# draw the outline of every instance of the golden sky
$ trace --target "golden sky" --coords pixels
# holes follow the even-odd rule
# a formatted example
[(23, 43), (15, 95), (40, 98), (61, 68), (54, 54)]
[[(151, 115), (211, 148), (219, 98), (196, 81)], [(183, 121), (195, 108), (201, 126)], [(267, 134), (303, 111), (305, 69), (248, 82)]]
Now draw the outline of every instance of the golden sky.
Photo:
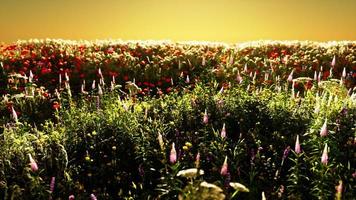
[(162, 40), (166, 39), (175, 41), (198, 40), (219, 41), (231, 43), (254, 40), (266, 39), (277, 40), (315, 40), (319, 41), (334, 40), (356, 40), (356, 0), (0, 0), (0, 41), (8, 43), (19, 39), (42, 38), (85, 39), (90, 40), (103, 39), (145, 40), (150, 39)]

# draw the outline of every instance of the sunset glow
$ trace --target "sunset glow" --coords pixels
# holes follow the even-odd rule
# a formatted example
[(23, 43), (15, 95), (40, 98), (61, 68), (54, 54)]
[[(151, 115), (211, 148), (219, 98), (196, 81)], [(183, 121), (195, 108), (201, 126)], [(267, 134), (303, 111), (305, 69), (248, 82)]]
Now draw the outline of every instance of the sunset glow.
[(297, 1), (287, 0), (247, 0), (182, 0), (178, 1), (168, 0), (105, 0), (99, 1), (89, 0), (61, 1), (27, 0), (16, 1), (4, 0), (0, 3), (0, 41), (8, 43), (19, 39), (42, 38), (83, 39), (91, 40), (100, 39), (146, 40), (151, 39), (159, 40), (166, 39), (176, 41), (196, 40), (219, 41), (232, 43), (236, 42), (265, 39), (278, 40), (314, 40), (318, 41), (337, 40), (356, 40), (356, 1), (350, 0), (301, 0)]

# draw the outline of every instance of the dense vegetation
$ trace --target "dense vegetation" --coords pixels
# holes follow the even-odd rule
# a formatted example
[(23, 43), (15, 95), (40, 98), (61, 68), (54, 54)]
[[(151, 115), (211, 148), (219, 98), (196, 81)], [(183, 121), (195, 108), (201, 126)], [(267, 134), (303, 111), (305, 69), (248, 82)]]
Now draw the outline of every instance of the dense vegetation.
[(335, 43), (287, 42), (254, 43), (231, 46), (222, 44), (198, 43), (181, 44), (145, 42), (120, 42), (110, 41), (93, 43), (48, 40), (23, 42), (0, 46), (0, 81), (1, 85), (0, 122), (0, 194), (2, 199), (196, 199), (352, 199), (356, 194), (356, 150), (356, 93), (355, 89), (356, 43), (346, 42)]

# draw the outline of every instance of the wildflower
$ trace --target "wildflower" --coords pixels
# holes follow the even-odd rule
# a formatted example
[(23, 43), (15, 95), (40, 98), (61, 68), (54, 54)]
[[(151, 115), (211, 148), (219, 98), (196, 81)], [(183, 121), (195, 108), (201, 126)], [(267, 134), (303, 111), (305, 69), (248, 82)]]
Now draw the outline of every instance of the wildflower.
[(204, 173), (205, 172), (201, 169), (193, 168), (189, 168), (191, 169), (182, 170), (177, 173), (177, 176), (182, 176), (186, 178), (193, 178), (199, 175), (203, 175)]
[(51, 193), (53, 193), (55, 185), (55, 177), (52, 177), (51, 180), (50, 185), (50, 189)]
[(200, 162), (200, 153), (198, 152), (196, 156), (195, 162), (196, 168), (199, 168)]
[(281, 159), (286, 159), (290, 151), (290, 146), (289, 146), (286, 148), (285, 149), (283, 153), (283, 158)]
[(226, 176), (228, 172), (228, 169), (227, 156), (226, 156), (223, 164), (221, 168), (220, 174), (224, 176)]
[(266, 200), (266, 197), (264, 191), (262, 193), (262, 200)]
[(322, 154), (321, 161), (324, 165), (327, 165), (328, 161), (328, 154), (327, 150), (328, 152), (328, 147), (326, 143)]
[(336, 198), (337, 200), (341, 200), (343, 188), (343, 184), (342, 180), (339, 180), (339, 184), (336, 188)]
[(97, 200), (96, 196), (93, 194), (91, 194), (90, 197), (91, 200)]
[(295, 146), (295, 153), (299, 154), (300, 152), (301, 154), (301, 149), (299, 141), (299, 135), (297, 135)]
[(95, 84), (95, 80), (93, 80), (92, 85), (92, 90), (94, 90), (96, 86)]
[(241, 76), (239, 71), (238, 70), (236, 79), (239, 84), (243, 81), (242, 77)]
[(222, 138), (226, 138), (226, 131), (225, 124), (224, 122), (223, 127), (221, 131), (221, 136)]
[(293, 78), (294, 69), (293, 71), (292, 69), (292, 71), (289, 75), (287, 80), (290, 82), (292, 82)]
[(69, 77), (66, 71), (65, 74), (65, 78), (68, 83), (69, 81)]
[(327, 127), (327, 119), (325, 119), (325, 121), (322, 127), (320, 132), (320, 136), (323, 137), (327, 136), (328, 132)]
[(29, 82), (31, 83), (34, 76), (33, 75), (32, 71), (30, 69), (29, 78)]
[(200, 183), (200, 187), (202, 187), (206, 188), (211, 189), (217, 192), (223, 192), (223, 190), (219, 187), (213, 184), (209, 183), (208, 183), (205, 181), (204, 181)]
[(98, 85), (98, 95), (101, 96), (103, 95), (103, 91), (100, 85)]
[(175, 147), (175, 143), (172, 143), (172, 147), (170, 153), (170, 163), (174, 164), (175, 162), (176, 164), (177, 158), (177, 153)]
[(69, 200), (74, 200), (75, 198), (75, 196), (74, 195), (70, 195), (68, 199)]
[(332, 60), (331, 65), (333, 67), (334, 67), (336, 63), (336, 57), (335, 54)]
[(247, 187), (240, 183), (234, 182), (230, 182), (230, 186), (236, 190), (238, 191), (245, 192), (249, 192), (249, 189)]
[(346, 76), (346, 68), (345, 67), (343, 68), (342, 77), (345, 78)]
[(314, 71), (314, 81), (317, 81), (318, 78), (317, 73), (318, 72)]
[(185, 83), (186, 82), (187, 84), (190, 83), (189, 75), (187, 75)]
[(30, 162), (30, 164), (29, 164), (31, 168), (32, 171), (34, 172), (38, 170), (38, 166), (36, 162), (32, 157), (31, 154), (28, 154)]
[(220, 89), (219, 94), (222, 94), (224, 91), (224, 87), (220, 87), (222, 88)]
[(158, 132), (158, 137), (157, 137), (161, 150), (164, 150), (164, 144), (162, 135), (159, 133)]
[(18, 117), (16, 112), (13, 106), (11, 107), (12, 111), (12, 117), (15, 122), (18, 123)]
[(207, 109), (205, 109), (205, 112), (203, 118), (203, 122), (204, 124), (208, 124), (208, 118)]

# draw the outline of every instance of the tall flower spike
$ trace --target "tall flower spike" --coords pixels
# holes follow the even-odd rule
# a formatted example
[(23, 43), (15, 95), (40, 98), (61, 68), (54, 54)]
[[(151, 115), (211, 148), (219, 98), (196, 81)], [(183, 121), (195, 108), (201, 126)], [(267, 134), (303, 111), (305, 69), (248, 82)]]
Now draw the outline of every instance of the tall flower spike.
[(30, 164), (29, 164), (31, 168), (32, 171), (34, 172), (38, 170), (38, 166), (36, 162), (32, 157), (31, 154), (28, 154), (30, 162)]
[(175, 143), (172, 143), (172, 147), (170, 153), (170, 163), (172, 164), (176, 163), (177, 159), (177, 153), (175, 147)]
[(318, 72), (314, 71), (314, 81), (317, 81), (318, 78), (317, 73)]
[(301, 153), (301, 149), (299, 141), (299, 135), (297, 135), (295, 146), (295, 152), (296, 154), (300, 154)]
[(203, 122), (204, 124), (208, 124), (208, 118), (207, 109), (205, 109), (205, 112), (203, 118)]
[(190, 83), (190, 80), (189, 75), (187, 75), (186, 80), (185, 82), (188, 83)]
[(226, 131), (225, 124), (224, 122), (221, 132), (221, 136), (222, 138), (226, 138)]
[(158, 137), (157, 137), (161, 150), (164, 150), (164, 143), (163, 138), (161, 134), (162, 133), (158, 133)]
[(224, 176), (226, 176), (228, 173), (228, 169), (227, 156), (226, 156), (223, 164), (221, 168), (220, 174)]
[(290, 82), (292, 82), (293, 78), (293, 75), (294, 71), (293, 69), (289, 75), (287, 80)]
[(98, 95), (101, 96), (103, 95), (103, 91), (100, 85), (98, 85)]
[(321, 162), (322, 164), (327, 165), (328, 163), (328, 147), (326, 142), (322, 155), (321, 160)]
[(342, 77), (345, 78), (346, 76), (346, 68), (345, 67), (343, 68)]
[(334, 67), (336, 63), (336, 57), (335, 54), (332, 60), (331, 65), (333, 67)]
[(51, 193), (53, 193), (55, 185), (55, 177), (52, 177), (51, 180), (50, 185), (50, 189)]
[(339, 184), (336, 188), (336, 198), (337, 200), (341, 200), (342, 196), (343, 186), (343, 184), (342, 180), (339, 180)]
[(327, 119), (325, 119), (325, 121), (321, 129), (320, 134), (321, 137), (324, 137), (328, 135), (327, 124)]
[(93, 194), (91, 194), (90, 197), (91, 200), (97, 200), (97, 197)]
[(236, 79), (239, 84), (243, 81), (242, 77), (241, 76), (239, 71), (238, 70)]
[(200, 164), (200, 153), (198, 152), (196, 156), (195, 162), (196, 168), (199, 168)]
[(12, 117), (16, 124), (17, 122), (18, 124), (18, 117), (16, 112), (13, 106), (11, 107), (12, 109)]

